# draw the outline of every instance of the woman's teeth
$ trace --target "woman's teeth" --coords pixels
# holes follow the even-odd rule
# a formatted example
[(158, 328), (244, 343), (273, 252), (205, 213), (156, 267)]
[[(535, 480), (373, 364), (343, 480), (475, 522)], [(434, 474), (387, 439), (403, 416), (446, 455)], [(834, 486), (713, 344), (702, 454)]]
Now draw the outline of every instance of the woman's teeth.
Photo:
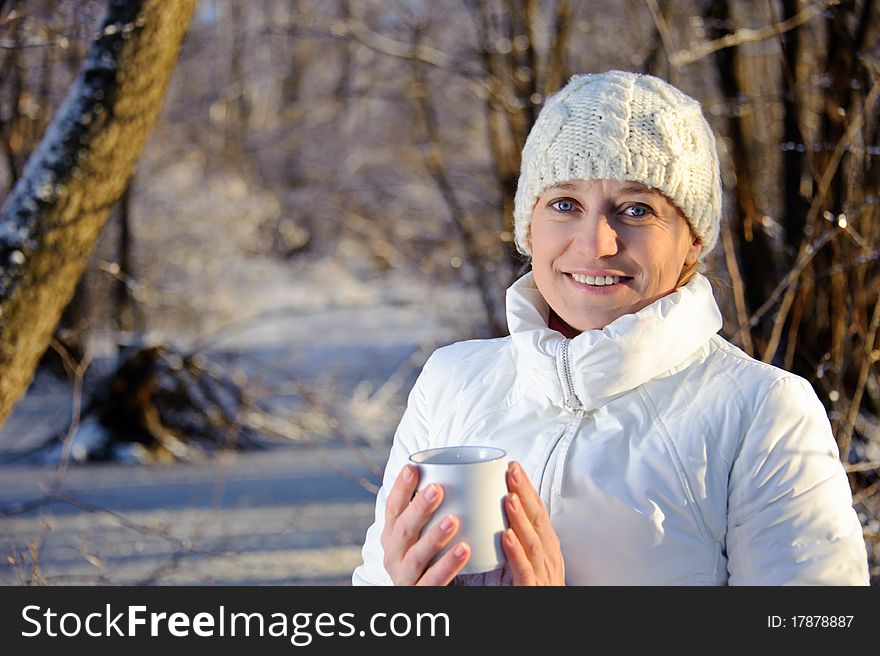
[(573, 279), (583, 284), (598, 286), (604, 286), (620, 283), (620, 276), (597, 276), (597, 277), (573, 273), (571, 275)]

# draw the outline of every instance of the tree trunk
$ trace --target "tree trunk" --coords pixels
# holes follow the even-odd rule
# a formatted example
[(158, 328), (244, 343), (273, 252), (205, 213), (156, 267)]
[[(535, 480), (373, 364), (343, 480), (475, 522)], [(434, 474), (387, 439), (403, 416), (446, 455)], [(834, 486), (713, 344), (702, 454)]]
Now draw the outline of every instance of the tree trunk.
[[(132, 254), (131, 209), (132, 186), (130, 181), (122, 195), (118, 207), (119, 235), (117, 247), (117, 253), (119, 270), (115, 288), (116, 311), (117, 317), (117, 329), (122, 333), (131, 333), (135, 328), (135, 310), (131, 290), (131, 281), (134, 277)], [(117, 343), (120, 353), (124, 347), (123, 342), (129, 342), (128, 338)]]
[[(742, 263), (742, 273), (747, 304), (750, 312), (762, 305), (772, 292), (774, 284), (778, 277), (776, 271), (776, 257), (770, 240), (763, 226), (762, 213), (755, 199), (755, 190), (750, 163), (755, 160), (751, 152), (755, 140), (738, 114), (732, 111), (727, 121), (727, 132), (732, 145), (730, 154), (736, 178), (736, 185), (734, 190), (735, 206), (731, 216), (731, 228), (738, 242), (738, 250)], [(714, 59), (719, 78), (721, 90), (730, 107), (735, 107), (744, 96), (738, 76), (738, 48), (733, 46), (715, 51)], [(726, 35), (726, 26), (730, 24), (731, 14), (728, 0), (707, 0), (704, 4), (704, 17), (710, 25), (708, 36), (712, 39), (720, 39)], [(759, 328), (752, 333), (758, 354), (763, 352), (772, 325), (765, 325), (763, 330)]]
[(169, 3), (161, 0), (111, 0), (96, 38), (72, 88), (0, 212), (0, 427), (31, 381), (37, 362), (49, 343), (53, 331), (84, 270), (107, 216), (125, 189), (144, 144), (161, 107), (163, 97), (196, 1), (184, 0)]
[[(782, 142), (786, 145), (783, 154), (783, 222), (787, 245), (795, 253), (804, 237), (805, 220), (809, 211), (809, 202), (802, 192), (802, 180), (806, 165), (805, 148), (797, 148), (809, 140), (801, 131), (802, 100), (797, 97), (800, 79), (799, 66), (801, 43), (801, 28), (795, 28), (781, 35), (780, 39), (783, 46), (782, 64), (783, 68), (782, 85), (782, 93), (784, 113)], [(797, 14), (800, 8), (797, 0), (782, 0), (783, 19), (790, 20)]]

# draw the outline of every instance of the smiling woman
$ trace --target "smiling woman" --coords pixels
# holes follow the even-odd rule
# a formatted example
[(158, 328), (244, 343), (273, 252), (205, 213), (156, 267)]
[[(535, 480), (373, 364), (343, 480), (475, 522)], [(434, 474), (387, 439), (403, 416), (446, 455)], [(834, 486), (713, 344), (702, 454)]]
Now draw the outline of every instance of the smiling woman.
[(579, 331), (602, 328), (621, 316), (635, 312), (674, 290), (685, 268), (696, 264), (703, 244), (691, 230), (681, 212), (662, 194), (644, 186), (612, 180), (578, 180), (545, 190), (539, 197), (533, 212), (529, 240), (535, 282), (550, 306), (567, 325)]
[[(656, 77), (615, 71), (574, 77), (541, 111), (524, 148), (514, 212), (516, 243), (533, 267), (507, 290), (508, 338), (459, 342), (434, 352), (417, 380), (395, 438), (363, 550), (364, 563), (353, 573), (354, 584), (554, 584), (693, 585), (868, 584), (867, 556), (861, 527), (825, 410), (808, 382), (794, 374), (755, 360), (717, 334), (723, 323), (710, 283), (697, 269), (717, 240), (721, 216), (721, 183), (714, 136), (696, 101)], [(411, 454), (431, 447), (475, 445), (503, 448), (510, 458), (504, 507), (510, 526), (499, 538), (507, 563), (492, 572), (459, 574), (470, 557), (469, 546), (458, 538), (459, 518), (451, 515), (428, 523), (443, 501), (444, 489), (432, 484), (417, 492), (419, 471), (407, 463)], [(432, 560), (448, 543), (455, 546)]]

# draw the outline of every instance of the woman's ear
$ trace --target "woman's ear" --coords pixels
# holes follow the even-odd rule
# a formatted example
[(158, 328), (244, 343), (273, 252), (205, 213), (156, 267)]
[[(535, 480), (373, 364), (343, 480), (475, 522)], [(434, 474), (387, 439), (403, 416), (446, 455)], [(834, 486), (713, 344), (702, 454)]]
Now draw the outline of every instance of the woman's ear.
[(698, 236), (691, 230), (690, 232), (691, 242), (689, 249), (686, 255), (685, 264), (689, 266), (697, 262), (698, 259), (703, 247), (702, 242)]

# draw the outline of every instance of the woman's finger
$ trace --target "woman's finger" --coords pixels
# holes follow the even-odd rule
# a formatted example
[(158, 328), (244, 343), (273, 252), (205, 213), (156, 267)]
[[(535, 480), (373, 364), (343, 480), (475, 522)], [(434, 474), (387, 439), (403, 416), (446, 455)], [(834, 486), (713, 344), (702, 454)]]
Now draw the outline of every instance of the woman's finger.
[(403, 562), (409, 549), (418, 541), (423, 528), (441, 503), (443, 495), (442, 487), (437, 484), (431, 484), (419, 491), (402, 513), (400, 513), (392, 526), (386, 528), (382, 538), (382, 543), (385, 554), (384, 563), (386, 569), (397, 585), (409, 585), (415, 583), (422, 573), (405, 570)]
[(426, 570), (432, 558), (453, 539), (459, 529), (459, 522), (457, 518), (451, 515), (447, 515), (439, 522), (423, 533), (419, 539), (408, 549), (402, 561), (400, 570), (402, 578), (416, 582)]
[(505, 552), (507, 559), (507, 565), (512, 577), (512, 584), (516, 586), (535, 586), (537, 581), (533, 567), (523, 548), (512, 529), (506, 529), (502, 536), (502, 547)]
[(440, 559), (426, 571), (416, 585), (431, 586), (443, 586), (448, 585), (466, 564), (468, 562), (471, 552), (468, 543), (461, 542), (451, 549)]
[(419, 473), (417, 468), (410, 465), (405, 465), (401, 470), (395, 480), (386, 500), (385, 513), (385, 528), (393, 526), (398, 516), (404, 511), (411, 501), (414, 492), (418, 485), (419, 477)]
[(422, 529), (429, 520), (443, 499), (443, 488), (438, 484), (432, 483), (418, 492), (403, 512), (399, 514), (392, 530), (392, 535), (402, 538), (406, 545), (407, 549), (419, 539)]
[(531, 564), (536, 576), (540, 576), (544, 565), (544, 549), (541, 538), (525, 512), (517, 494), (512, 493), (506, 497), (506, 506), (508, 521), (520, 547)]
[[(383, 565), (396, 585), (414, 584), (422, 572), (407, 571), (402, 565), (408, 551), (419, 538), (422, 529), (442, 501), (443, 493), (442, 488), (436, 484), (429, 485), (413, 496), (412, 494), (418, 481), (418, 470), (412, 466), (409, 472), (403, 470), (398, 476), (386, 503), (386, 522), (380, 539), (384, 553)], [(401, 504), (405, 504), (401, 512), (400, 508)]]
[(520, 500), (523, 510), (529, 521), (543, 540), (549, 544), (553, 544), (555, 540), (555, 535), (543, 502), (519, 463), (511, 462), (508, 467), (508, 487), (511, 493), (515, 493)]

